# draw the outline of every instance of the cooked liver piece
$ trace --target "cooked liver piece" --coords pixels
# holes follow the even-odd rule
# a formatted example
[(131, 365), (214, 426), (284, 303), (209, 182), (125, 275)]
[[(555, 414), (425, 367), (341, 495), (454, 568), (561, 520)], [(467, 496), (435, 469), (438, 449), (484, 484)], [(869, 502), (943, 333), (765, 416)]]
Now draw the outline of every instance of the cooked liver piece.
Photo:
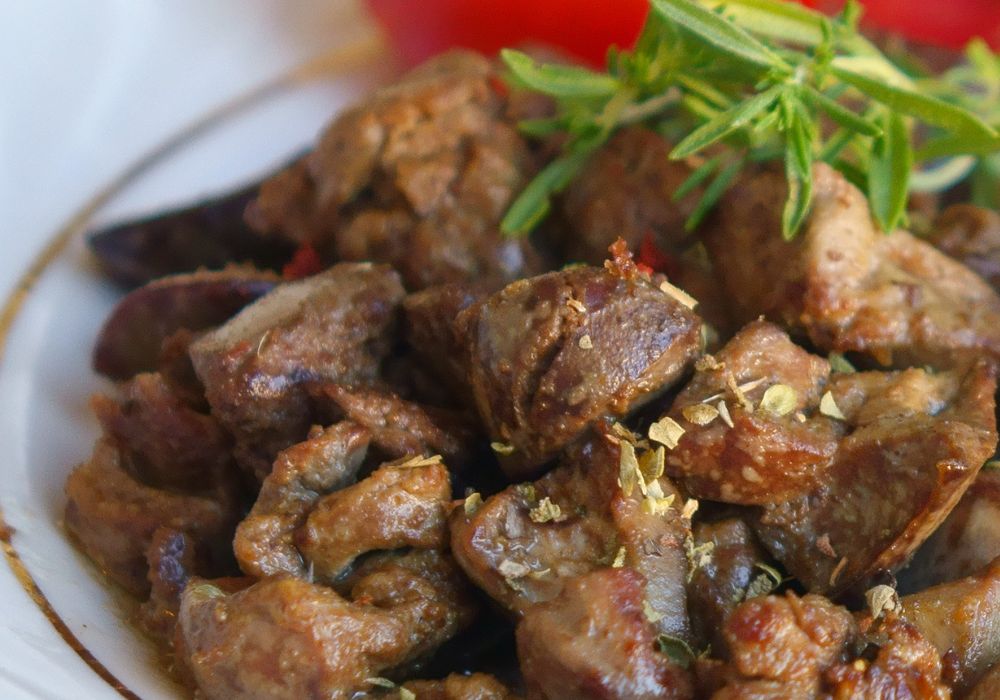
[(155, 488), (142, 483), (125, 469), (123, 453), (107, 438), (100, 438), (96, 444), (91, 458), (72, 472), (66, 483), (67, 502), (64, 513), (65, 525), (87, 555), (113, 580), (132, 594), (143, 597), (150, 591), (146, 555), (156, 531), (163, 527), (186, 533), (209, 550), (229, 541), (236, 518), (237, 500), (225, 484), (214, 484), (199, 496)]
[(194, 580), (184, 592), (179, 619), (179, 634), (186, 664), (201, 693), (209, 700), (235, 700), (246, 698), (345, 700), (359, 692), (373, 689), (368, 679), (392, 673), (392, 669), (417, 662), (470, 622), (474, 609), (463, 581), (448, 557), (438, 552), (428, 551), (382, 558), (369, 564), (354, 584), (348, 599), (337, 594), (334, 590), (296, 578), (280, 576), (263, 579), (245, 590), (228, 595), (210, 582)]
[[(685, 639), (690, 636), (684, 589), (689, 566), (683, 545), (690, 531), (680, 515), (680, 495), (665, 477), (657, 481), (665, 497), (674, 496), (674, 505), (655, 515), (644, 511), (638, 487), (626, 497), (617, 485), (619, 470), (619, 448), (600, 435), (570, 450), (561, 465), (536, 482), (513, 486), (490, 498), (470, 512), (458, 507), (451, 516), (451, 545), (456, 560), (475, 583), (509, 610), (520, 616), (534, 604), (554, 599), (573, 577), (612, 564), (624, 547), (624, 566), (635, 569), (648, 580), (645, 594), (660, 630)], [(546, 498), (561, 511), (558, 519), (538, 523), (530, 514)]]
[(765, 506), (753, 527), (762, 543), (809, 591), (833, 594), (867, 582), (878, 571), (898, 569), (950, 513), (995, 448), (997, 439), (994, 414), (995, 379), (991, 368), (977, 364), (967, 371), (954, 370), (935, 374), (916, 369), (888, 373), (874, 372), (833, 375), (829, 389), (851, 432), (840, 443), (835, 460), (816, 489), (794, 499)]
[[(472, 673), (467, 675), (461, 674), (453, 674), (441, 680), (435, 681), (419, 680), (406, 682), (401, 686), (411, 692), (419, 700), (518, 700), (518, 696), (494, 677), (483, 673)], [(400, 692), (394, 691), (386, 694), (385, 698), (400, 698)]]
[(619, 417), (671, 386), (683, 373), (699, 351), (701, 322), (693, 312), (643, 278), (626, 279), (607, 270), (582, 266), (515, 282), (485, 301), (462, 312), (468, 327), (471, 383), (479, 412), (493, 439), (513, 446), (513, 453), (500, 459), (505, 472), (516, 479), (532, 474), (603, 416)]
[(221, 324), (245, 306), (273, 289), (280, 280), (275, 274), (244, 267), (231, 267), (221, 271), (201, 271), (162, 278), (129, 293), (117, 303), (100, 330), (93, 352), (94, 370), (114, 379), (127, 379), (141, 372), (149, 372), (156, 368), (163, 343), (178, 330), (199, 331)]
[(994, 700), (1000, 696), (1000, 664), (997, 664), (991, 669), (966, 697), (966, 700)]
[(191, 344), (190, 353), (196, 372), (203, 383), (213, 413), (235, 437), (237, 461), (262, 481), (279, 451), (304, 439), (313, 419), (305, 386), (311, 380), (365, 384), (377, 379), (381, 362), (395, 343), (398, 306), (404, 295), (399, 277), (390, 267), (360, 263), (337, 265), (322, 274), (281, 286), (245, 309), (224, 325)]
[(150, 597), (140, 606), (139, 621), (144, 630), (160, 642), (168, 646), (173, 640), (181, 596), (189, 579), (196, 574), (208, 575), (208, 571), (199, 559), (195, 544), (191, 537), (183, 532), (162, 526), (154, 532), (147, 554), (148, 572), (147, 576), (150, 583)]
[(736, 517), (711, 523), (699, 523), (694, 526), (694, 540), (697, 547), (710, 542), (713, 546), (709, 560), (695, 569), (687, 586), (688, 607), (694, 635), (698, 648), (710, 647), (719, 654), (725, 653), (725, 644), (722, 634), (725, 622), (729, 615), (745, 597), (749, 586), (758, 576), (767, 575), (757, 564), (766, 564), (768, 558), (758, 544), (746, 523)]
[(371, 551), (414, 547), (424, 549), (443, 548), (447, 546), (448, 536), (445, 510), (451, 499), (451, 489), (448, 471), (442, 462), (423, 466), (383, 466), (358, 483), (325, 496), (319, 500), (295, 535), (295, 542), (314, 575), (321, 580), (333, 581), (358, 555)]
[(885, 365), (951, 367), (984, 355), (1000, 358), (1000, 296), (973, 271), (903, 230), (885, 235), (876, 229), (863, 195), (827, 165), (815, 165), (812, 214), (795, 240), (786, 243), (780, 234), (781, 211), (787, 190), (784, 173), (774, 170), (753, 173), (732, 187), (717, 207), (717, 222), (705, 232), (705, 242), (740, 320), (749, 321), (762, 313), (809, 337), (812, 344), (825, 351), (852, 351), (865, 354)]
[(582, 700), (637, 700), (657, 698), (692, 698), (693, 691), (689, 673), (655, 649), (655, 629), (643, 614), (643, 578), (629, 569), (603, 569), (575, 578), (555, 600), (530, 608), (517, 628), (517, 648), (529, 700), (558, 700), (564, 698), (578, 698)]
[(945, 659), (948, 681), (960, 691), (967, 691), (993, 666), (1000, 663), (1000, 557), (972, 576), (930, 588), (920, 592), (902, 597), (903, 616), (916, 626)]
[(1000, 289), (1000, 214), (993, 210), (969, 204), (957, 204), (947, 208), (935, 219), (929, 241), (944, 252), (959, 261), (978, 274), (996, 289)]
[[(826, 388), (830, 369), (828, 362), (794, 345), (785, 333), (771, 323), (756, 320), (744, 328), (716, 355), (717, 367), (700, 369), (674, 402), (668, 414), (686, 430), (677, 447), (667, 454), (667, 472), (680, 481), (694, 497), (740, 504), (775, 504), (815, 490), (832, 463), (843, 429), (836, 421), (815, 411)], [(765, 390), (780, 383), (794, 390), (794, 405), (783, 416), (758, 407)], [(719, 416), (702, 426), (684, 417), (695, 407), (713, 409), (723, 400), (733, 423), (732, 428)], [(748, 386), (742, 394), (753, 404), (753, 411), (741, 404), (731, 387)], [(797, 411), (810, 413), (805, 421), (796, 418)]]
[(984, 467), (951, 513), (916, 553), (911, 563), (899, 575), (900, 590), (912, 592), (974, 574), (1000, 556), (1000, 469)]
[(92, 399), (92, 406), (105, 435), (115, 443), (127, 460), (130, 469), (146, 483), (153, 486), (197, 491), (209, 488), (234, 467), (231, 455), (231, 439), (212, 416), (200, 413), (189, 407), (158, 373), (141, 373), (121, 385), (119, 399), (98, 395)]
[(343, 421), (313, 434), (309, 439), (286, 449), (280, 453), (270, 474), (265, 478), (253, 508), (237, 529), (233, 547), (241, 569), (250, 576), (261, 577), (284, 573), (302, 576), (306, 575), (306, 565), (294, 543), (294, 533), (305, 521), (317, 501), (325, 494), (352, 484), (365, 456), (370, 438), (370, 432), (356, 423)]
[(457, 50), (435, 58), (338, 117), (328, 126), (315, 150), (301, 162), (266, 182), (248, 212), (249, 221), (256, 229), (317, 247), (325, 256), (349, 260), (370, 260), (393, 264), (411, 290), (452, 281), (480, 281), (495, 288), (539, 269), (536, 255), (526, 241), (502, 237), (498, 224), (512, 201), (537, 169), (536, 159), (517, 130), (515, 119), (507, 114), (507, 97), (496, 88), (501, 77), (496, 65), (480, 55)]

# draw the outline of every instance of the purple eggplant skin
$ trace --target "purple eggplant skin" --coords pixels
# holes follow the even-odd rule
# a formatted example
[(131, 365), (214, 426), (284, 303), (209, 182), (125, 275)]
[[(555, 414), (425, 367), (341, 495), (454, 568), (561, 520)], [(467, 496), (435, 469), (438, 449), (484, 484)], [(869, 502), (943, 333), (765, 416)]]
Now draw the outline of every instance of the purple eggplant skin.
[(258, 193), (260, 181), (217, 197), (205, 199), (191, 206), (166, 211), (147, 218), (133, 220), (89, 232), (87, 240), (104, 273), (117, 284), (130, 289), (167, 275), (193, 271), (199, 269), (220, 269), (231, 263), (249, 263), (259, 268), (279, 270), (293, 255), (294, 244), (276, 237), (262, 236), (244, 223), (244, 210)]
[(105, 321), (98, 335), (92, 358), (93, 367), (99, 373), (116, 380), (125, 380), (139, 373), (155, 370), (158, 366), (163, 342), (182, 329), (197, 332), (222, 324), (245, 306), (272, 290), (282, 279), (276, 274), (247, 267), (233, 267), (218, 271), (201, 271), (162, 278), (132, 291), (122, 298)]

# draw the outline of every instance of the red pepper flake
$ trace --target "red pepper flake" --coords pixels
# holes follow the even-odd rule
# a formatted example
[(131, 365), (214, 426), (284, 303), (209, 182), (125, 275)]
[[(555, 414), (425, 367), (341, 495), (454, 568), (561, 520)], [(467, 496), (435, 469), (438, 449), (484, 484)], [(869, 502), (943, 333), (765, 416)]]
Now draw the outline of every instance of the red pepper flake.
[(295, 252), (291, 260), (284, 265), (282, 272), (283, 278), (290, 281), (301, 279), (321, 272), (325, 268), (316, 249), (311, 245), (307, 243), (300, 246)]
[(505, 81), (499, 76), (494, 75), (489, 77), (489, 85), (494, 92), (501, 97), (506, 98), (509, 96), (510, 92), (509, 87)]
[(640, 273), (645, 275), (650, 276), (655, 272), (654, 268), (640, 261), (636, 263), (636, 267)]
[(636, 265), (631, 252), (628, 249), (627, 245), (623, 238), (619, 237), (616, 241), (609, 246), (608, 250), (610, 254), (610, 258), (605, 261), (604, 265), (607, 271), (613, 275), (625, 280), (633, 280), (645, 272)]
[(655, 272), (669, 272), (674, 263), (671, 257), (657, 245), (651, 232), (647, 231), (642, 239), (639, 250), (638, 259), (638, 264), (643, 265)]

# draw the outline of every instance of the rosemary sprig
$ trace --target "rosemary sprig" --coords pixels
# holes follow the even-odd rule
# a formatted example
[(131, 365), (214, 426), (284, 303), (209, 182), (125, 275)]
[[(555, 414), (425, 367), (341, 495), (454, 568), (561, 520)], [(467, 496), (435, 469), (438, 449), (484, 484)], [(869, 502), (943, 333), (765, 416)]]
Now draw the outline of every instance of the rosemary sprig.
[[(808, 216), (812, 195), (812, 165), (826, 161), (865, 191), (878, 224), (889, 232), (903, 220), (912, 177), (917, 188), (944, 188), (973, 171), (1000, 180), (1000, 135), (992, 125), (1000, 120), (996, 97), (1000, 92), (1000, 62), (982, 43), (970, 47), (969, 67), (929, 89), (928, 78), (911, 78), (858, 32), (859, 5), (851, 1), (835, 19), (781, 0), (651, 0), (650, 14), (633, 51), (611, 51), (604, 74), (574, 66), (540, 65), (526, 55), (509, 49), (501, 53), (514, 82), (553, 97), (558, 107), (553, 118), (522, 123), (524, 132), (537, 137), (566, 134), (562, 151), (523, 191), (502, 220), (503, 231), (514, 236), (527, 233), (548, 214), (553, 196), (565, 189), (587, 163), (589, 156), (625, 125), (644, 122), (675, 142), (672, 159), (701, 158), (679, 193), (704, 188), (686, 227), (695, 229), (748, 164), (777, 159), (783, 161), (790, 190), (782, 218), (785, 238), (793, 237)], [(971, 96), (962, 83), (976, 82), (982, 95)], [(917, 126), (930, 137), (916, 150)], [(934, 162), (915, 171), (913, 163)]]

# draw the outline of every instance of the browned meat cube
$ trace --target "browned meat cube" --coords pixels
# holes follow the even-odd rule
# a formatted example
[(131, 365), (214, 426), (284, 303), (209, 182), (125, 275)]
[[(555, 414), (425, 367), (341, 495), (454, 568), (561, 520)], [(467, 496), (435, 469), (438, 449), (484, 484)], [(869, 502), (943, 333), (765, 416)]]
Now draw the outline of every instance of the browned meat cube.
[(199, 331), (221, 324), (245, 306), (273, 289), (280, 280), (276, 275), (247, 268), (233, 267), (222, 271), (201, 271), (159, 279), (128, 294), (117, 304), (102, 326), (93, 351), (93, 363), (95, 370), (114, 379), (127, 379), (138, 373), (153, 371), (156, 367), (164, 341), (179, 330)]
[(214, 415), (235, 436), (237, 461), (262, 481), (279, 451), (303, 439), (313, 421), (305, 384), (314, 381), (369, 384), (377, 378), (381, 362), (395, 342), (398, 306), (404, 295), (398, 275), (387, 266), (360, 264), (338, 264), (326, 272), (294, 283), (282, 285), (191, 345), (190, 353), (196, 371), (203, 384)]
[[(492, 676), (482, 673), (453, 674), (439, 681), (418, 680), (405, 682), (402, 686), (420, 700), (518, 700), (518, 696)], [(388, 692), (385, 698), (402, 698), (400, 692)]]
[(124, 454), (106, 437), (96, 443), (92, 457), (73, 471), (66, 482), (67, 503), (64, 514), (65, 525), (87, 555), (113, 580), (132, 594), (143, 597), (149, 592), (147, 553), (157, 530), (164, 527), (189, 534), (197, 542), (204, 543), (206, 551), (227, 545), (237, 518), (238, 503), (227, 484), (208, 484), (203, 493), (197, 495), (151, 487), (140, 481), (126, 470)]
[(696, 546), (702, 547), (711, 542), (711, 555), (705, 563), (695, 569), (687, 586), (687, 597), (694, 637), (700, 648), (711, 648), (723, 653), (726, 647), (722, 634), (725, 621), (738, 604), (754, 594), (753, 583), (759, 581), (766, 586), (759, 589), (764, 593), (777, 584), (772, 575), (757, 565), (767, 564), (768, 559), (744, 521), (734, 517), (712, 523), (697, 523), (694, 528), (694, 541)]
[(821, 164), (815, 167), (812, 213), (802, 232), (790, 243), (781, 238), (781, 213), (787, 190), (784, 173), (774, 170), (753, 173), (734, 186), (717, 207), (718, 218), (704, 238), (739, 319), (745, 322), (763, 314), (808, 337), (813, 344), (824, 351), (852, 351), (868, 355), (884, 365), (952, 367), (984, 355), (1000, 358), (1000, 298), (988, 284), (966, 267), (903, 230), (883, 235), (874, 225), (863, 195), (833, 169)]
[(901, 598), (904, 617), (916, 626), (946, 660), (946, 678), (960, 692), (969, 690), (990, 668), (1000, 662), (1000, 557), (982, 570), (969, 577), (937, 586)]
[(104, 396), (94, 396), (92, 406), (106, 436), (126, 455), (129, 469), (144, 482), (153, 486), (197, 491), (209, 488), (234, 467), (231, 455), (231, 439), (212, 416), (199, 413), (188, 406), (158, 373), (137, 374), (121, 386), (121, 398), (117, 400)]
[(984, 468), (951, 513), (916, 553), (911, 563), (899, 574), (899, 589), (912, 592), (974, 574), (1000, 556), (1000, 469)]
[(347, 420), (311, 434), (310, 439), (292, 446), (280, 453), (271, 472), (264, 481), (252, 510), (237, 528), (233, 548), (241, 569), (250, 576), (261, 577), (283, 573), (305, 576), (306, 567), (294, 542), (294, 533), (305, 521), (316, 502), (325, 494), (352, 484), (365, 457), (371, 434), (361, 426)]
[(200, 692), (209, 700), (238, 700), (242, 698), (345, 700), (372, 688), (370, 680), (419, 660), (471, 622), (474, 609), (466, 586), (450, 560), (440, 552), (427, 551), (372, 560), (357, 574), (348, 599), (326, 587), (286, 576), (263, 579), (246, 589), (229, 595), (209, 582), (193, 580), (184, 592), (178, 624), (182, 657)]
[(365, 387), (354, 388), (327, 383), (309, 387), (309, 392), (314, 401), (321, 405), (330, 404), (333, 412), (342, 413), (345, 418), (361, 425), (371, 432), (371, 445), (388, 459), (430, 454), (440, 454), (452, 467), (466, 463), (472, 450), (475, 437), (473, 427), (466, 417), (458, 412), (405, 400), (390, 391)]
[(991, 669), (966, 697), (966, 700), (994, 700), (1000, 696), (1000, 664), (997, 664)]
[(537, 603), (554, 599), (571, 579), (590, 571), (614, 564), (636, 569), (646, 580), (646, 598), (659, 630), (687, 640), (690, 635), (684, 589), (689, 566), (684, 545), (690, 535), (688, 522), (681, 517), (681, 497), (666, 478), (649, 479), (656, 496), (647, 500), (636, 486), (627, 496), (617, 484), (621, 470), (620, 446), (611, 443), (606, 436), (597, 436), (568, 453), (563, 464), (533, 484), (515, 485), (481, 503), (466, 500), (466, 507), (456, 509), (451, 518), (452, 553), (474, 583), (518, 616)]
[(439, 462), (409, 467), (405, 462), (401, 465), (385, 465), (358, 483), (327, 495), (319, 500), (295, 535), (295, 542), (313, 574), (321, 580), (333, 581), (358, 555), (371, 551), (414, 547), (424, 549), (439, 549), (447, 547), (448, 535), (445, 509), (451, 499), (451, 487), (447, 468)]
[(897, 570), (949, 514), (997, 445), (994, 410), (995, 381), (992, 369), (979, 364), (965, 372), (956, 370), (934, 374), (915, 369), (890, 373), (871, 372), (833, 375), (826, 413), (840, 413), (851, 432), (840, 442), (835, 459), (814, 491), (792, 499), (765, 506), (754, 527), (762, 543), (808, 589), (815, 592), (839, 592), (860, 584), (881, 570)]
[(540, 270), (535, 255), (527, 241), (503, 238), (498, 224), (512, 201), (538, 168), (534, 157), (508, 114), (506, 96), (496, 89), (500, 75), (496, 66), (484, 57), (469, 52), (455, 51), (435, 58), (338, 117), (327, 128), (316, 149), (301, 162), (263, 184), (260, 194), (248, 211), (249, 222), (260, 231), (274, 232), (284, 238), (312, 244), (326, 256), (346, 260), (372, 260), (394, 265), (411, 290), (445, 282), (476, 280), (494, 287)]
[(515, 282), (483, 303), (467, 309), (471, 380), (478, 410), (493, 439), (514, 447), (500, 462), (509, 476), (517, 478), (529, 475), (584, 433), (588, 426), (604, 416), (620, 417), (669, 387), (681, 376), (699, 351), (701, 323), (697, 316), (681, 303), (642, 278), (626, 279), (609, 271), (584, 266)]
[(193, 539), (184, 532), (161, 526), (153, 534), (147, 554), (148, 574), (151, 589), (149, 599), (142, 604), (139, 613), (139, 621), (145, 631), (163, 644), (168, 645), (172, 642), (182, 593), (190, 578), (197, 573), (207, 571), (206, 566), (201, 562)]
[(573, 579), (556, 599), (530, 609), (517, 627), (517, 648), (529, 700), (557, 700), (562, 698), (635, 700), (659, 698), (693, 698), (691, 679), (683, 668), (655, 649), (655, 631), (643, 612), (643, 578), (629, 569), (603, 569)]
[(995, 211), (970, 204), (959, 204), (948, 207), (935, 219), (932, 232), (928, 240), (942, 251), (964, 264), (992, 285), (994, 289), (1000, 289), (1000, 215)]
[[(677, 446), (667, 454), (667, 469), (694, 497), (743, 504), (767, 504), (781, 502), (814, 490), (832, 464), (843, 429), (835, 420), (812, 410), (820, 403), (830, 372), (830, 364), (793, 344), (786, 334), (771, 323), (756, 321), (745, 327), (717, 354), (714, 361), (702, 361), (697, 372), (672, 405), (669, 415), (686, 429)], [(764, 393), (779, 400), (772, 405), (762, 406)]]

